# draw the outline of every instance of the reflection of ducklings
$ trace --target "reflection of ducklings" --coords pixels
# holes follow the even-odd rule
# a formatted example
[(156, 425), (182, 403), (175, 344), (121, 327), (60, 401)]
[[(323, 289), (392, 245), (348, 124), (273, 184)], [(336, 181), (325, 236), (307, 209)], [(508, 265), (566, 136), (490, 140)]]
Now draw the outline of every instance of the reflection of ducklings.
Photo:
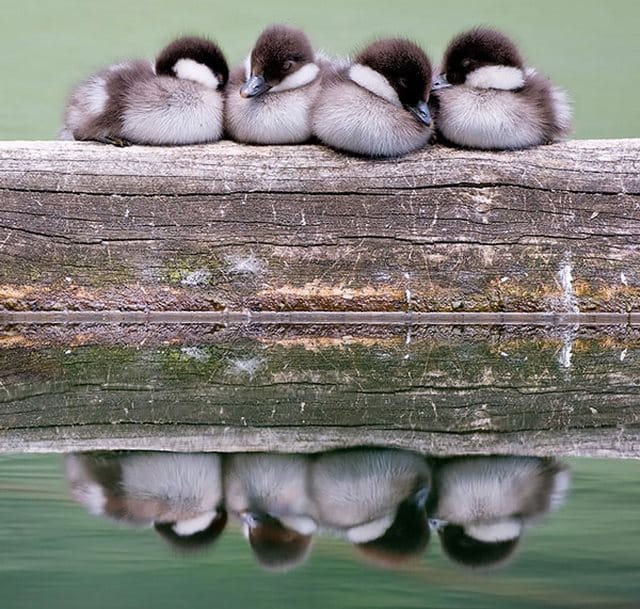
[(331, 452), (318, 456), (310, 466), (309, 487), (320, 525), (341, 534), (354, 544), (371, 561), (388, 566), (399, 564), (423, 552), (428, 542), (430, 534), (425, 508), (430, 482), (430, 470), (423, 457), (407, 451), (388, 449), (356, 449)]
[(61, 135), (62, 139), (93, 140), (123, 146), (131, 144), (172, 145), (212, 142), (221, 138), (223, 125), (223, 90), (228, 77), (228, 68), (224, 55), (216, 44), (206, 39), (195, 37), (184, 37), (174, 41), (162, 50), (154, 63), (142, 60), (132, 60), (112, 66), (92, 75), (76, 87), (68, 102), (65, 113), (65, 126)]
[(186, 550), (204, 547), (217, 539), (226, 525), (226, 513), (222, 507), (222, 486), (220, 456), (213, 454), (140, 453), (103, 454), (70, 454), (65, 459), (66, 474), (73, 498), (94, 514), (107, 516), (119, 521), (136, 525), (153, 525), (158, 533), (175, 547)]
[(227, 509), (242, 521), (244, 533), (248, 540), (256, 558), (262, 567), (271, 570), (288, 570), (302, 563), (309, 554), (316, 523), (308, 513), (309, 503), (306, 490), (307, 458), (299, 455), (269, 454), (233, 454), (225, 460), (224, 473), (225, 494)]
[(566, 465), (554, 459), (529, 457), (471, 457), (445, 460), (435, 469), (433, 507), (431, 511), (432, 522), (437, 527), (443, 549), (451, 559), (466, 566), (477, 567), (493, 566), (506, 562), (512, 555), (526, 526), (533, 524), (551, 510), (556, 509), (563, 501), (569, 485), (569, 471)]

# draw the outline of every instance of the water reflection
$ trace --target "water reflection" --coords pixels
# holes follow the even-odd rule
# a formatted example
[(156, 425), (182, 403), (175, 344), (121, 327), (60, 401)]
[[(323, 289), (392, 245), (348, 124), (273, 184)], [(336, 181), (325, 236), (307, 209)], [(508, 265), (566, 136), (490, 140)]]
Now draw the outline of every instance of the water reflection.
[(561, 506), (569, 488), (569, 467), (555, 458), (508, 456), (436, 458), (404, 450), (368, 447), (330, 451), (311, 455), (252, 453), (237, 454), (136, 452), (78, 453), (65, 456), (65, 471), (72, 497), (91, 513), (134, 526), (148, 526), (179, 550), (207, 549), (224, 531), (229, 517), (240, 525), (257, 562), (266, 570), (287, 571), (303, 563), (311, 552), (314, 538), (322, 534), (340, 538), (352, 546), (364, 561), (391, 568), (419, 559), (425, 553), (434, 531), (446, 555), (457, 564), (478, 569), (506, 565), (528, 529), (540, 523), (545, 515)]

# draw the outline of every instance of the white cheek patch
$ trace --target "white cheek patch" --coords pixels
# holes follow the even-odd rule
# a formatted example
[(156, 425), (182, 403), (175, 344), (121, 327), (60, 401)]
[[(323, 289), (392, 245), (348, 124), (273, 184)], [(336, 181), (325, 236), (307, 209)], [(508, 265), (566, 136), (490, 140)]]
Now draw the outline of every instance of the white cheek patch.
[(402, 106), (397, 93), (386, 78), (383, 75), (369, 67), (362, 64), (354, 64), (349, 70), (349, 77), (352, 81), (376, 95), (399, 107)]
[(516, 519), (512, 518), (501, 521), (487, 524), (482, 524), (472, 525), (465, 527), (465, 533), (469, 536), (481, 542), (494, 543), (502, 542), (517, 539), (522, 533), (522, 523)]
[(214, 511), (210, 511), (193, 518), (179, 521), (173, 525), (173, 529), (176, 534), (180, 536), (186, 537), (205, 530), (210, 525), (218, 513)]
[(369, 542), (379, 538), (386, 532), (393, 523), (394, 517), (389, 515), (376, 520), (372, 521), (362, 525), (350, 528), (347, 533), (347, 537), (350, 542), (359, 544)]
[(284, 516), (280, 518), (280, 522), (287, 528), (291, 529), (302, 535), (311, 535), (317, 530), (317, 526), (314, 520), (309, 517), (301, 515), (297, 516)]
[(513, 67), (498, 65), (480, 67), (468, 75), (466, 79), (465, 84), (472, 87), (483, 89), (515, 90), (523, 87), (525, 78), (523, 71), (517, 68)]
[(279, 92), (299, 88), (312, 82), (317, 76), (320, 70), (319, 66), (314, 63), (307, 63), (295, 72), (286, 77), (277, 85), (271, 88), (270, 92)]
[(174, 63), (173, 70), (177, 78), (196, 82), (210, 88), (215, 89), (219, 86), (219, 81), (208, 66), (191, 59), (183, 58)]

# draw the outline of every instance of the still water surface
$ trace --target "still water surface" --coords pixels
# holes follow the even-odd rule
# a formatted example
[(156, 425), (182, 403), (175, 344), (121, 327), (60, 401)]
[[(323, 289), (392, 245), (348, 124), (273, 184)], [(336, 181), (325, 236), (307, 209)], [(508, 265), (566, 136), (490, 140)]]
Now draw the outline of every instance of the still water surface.
[[(176, 455), (156, 453), (111, 453), (67, 455), (18, 455), (0, 457), (0, 512), (4, 525), (0, 533), (4, 557), (0, 571), (3, 608), (59, 607), (281, 607), (285, 606), (330, 607), (637, 607), (640, 602), (640, 531), (638, 465), (635, 461), (579, 459), (562, 460), (491, 458), (430, 459), (413, 452), (366, 449), (305, 455)], [(519, 541), (488, 569), (469, 569), (445, 554), (443, 528), (462, 511), (460, 498), (473, 496), (485, 516), (492, 510), (516, 510), (511, 518), (492, 514), (492, 526), (475, 524), (475, 537), (511, 538), (516, 530)], [(224, 509), (229, 519), (197, 552), (183, 552), (152, 527), (152, 520), (181, 521), (183, 537), (211, 527)], [(281, 515), (292, 535), (283, 535), (278, 526), (262, 526), (262, 546), (246, 536), (248, 511), (265, 525), (267, 511)], [(395, 525), (397, 538), (363, 550), (369, 541), (388, 532)], [(422, 505), (429, 514), (431, 529), (414, 517)], [(286, 556), (281, 564), (269, 564), (274, 550)], [(368, 521), (369, 527), (358, 527), (358, 519)], [(388, 511), (397, 522), (384, 521)], [(513, 521), (525, 523), (521, 532)]]

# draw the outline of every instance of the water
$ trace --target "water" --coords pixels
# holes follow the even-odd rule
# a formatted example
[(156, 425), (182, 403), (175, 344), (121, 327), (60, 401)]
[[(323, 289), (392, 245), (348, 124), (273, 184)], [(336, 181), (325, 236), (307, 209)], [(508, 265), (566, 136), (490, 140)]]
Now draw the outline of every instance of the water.
[[(374, 563), (336, 532), (315, 533), (313, 546), (306, 562), (288, 565), (287, 572), (275, 572), (262, 569), (233, 516), (217, 541), (199, 553), (177, 552), (147, 525), (135, 526), (92, 514), (71, 498), (61, 455), (4, 456), (0, 460), (0, 512), (4, 525), (1, 532), (3, 555), (0, 577), (4, 608), (51, 607), (130, 607), (147, 606), (236, 607), (325, 606), (364, 607), (636, 607), (640, 599), (637, 542), (640, 537), (638, 465), (635, 461), (578, 459), (565, 461), (571, 468), (571, 486), (563, 504), (526, 529), (515, 552), (507, 564), (488, 570), (469, 570), (445, 557), (435, 532), (424, 552), (390, 570)], [(239, 478), (246, 480), (263, 457), (258, 456)], [(322, 454), (294, 457), (307, 463), (327, 456)], [(131, 454), (103, 457), (126, 463)], [(361, 487), (362, 500), (372, 497)], [(348, 461), (342, 460), (337, 472), (343, 471)], [(362, 463), (355, 469), (364, 476)], [(177, 457), (188, 463), (189, 456)]]
[[(0, 501), (2, 561), (0, 571), (3, 609), (42, 607), (275, 607), (304, 605), (310, 607), (636, 607), (640, 601), (638, 542), (640, 538), (637, 397), (640, 360), (638, 329), (631, 327), (588, 328), (518, 327), (321, 327), (113, 326), (88, 324), (81, 326), (14, 326), (0, 333)], [(470, 568), (443, 552), (442, 531), (446, 523), (460, 525), (470, 537), (520, 541), (485, 568)], [(265, 515), (242, 507), (228, 485), (235, 470), (256, 504), (284, 483), (274, 512), (287, 525), (262, 529), (263, 552), (251, 548), (241, 526)], [(153, 521), (180, 520), (183, 534), (208, 530), (215, 508), (225, 508), (229, 517), (218, 538), (199, 552), (180, 552), (151, 526)], [(137, 491), (123, 482), (142, 449), (150, 452), (150, 463), (165, 462), (169, 450), (178, 451), (174, 465), (139, 474)], [(485, 481), (448, 484), (451, 463), (487, 463)], [(473, 522), (442, 508), (445, 497), (457, 510), (471, 495), (481, 507)], [(385, 507), (338, 525), (334, 519), (371, 505)], [(207, 462), (206, 492), (189, 464), (202, 458)], [(551, 466), (546, 474), (532, 475), (525, 463)], [(566, 467), (570, 470), (569, 488), (554, 477)], [(73, 463), (96, 464), (80, 476)], [(384, 535), (403, 523), (392, 544)], [(407, 461), (402, 477), (392, 464)], [(509, 487), (515, 471), (525, 478)], [(509, 461), (509, 454), (533, 456)]]

